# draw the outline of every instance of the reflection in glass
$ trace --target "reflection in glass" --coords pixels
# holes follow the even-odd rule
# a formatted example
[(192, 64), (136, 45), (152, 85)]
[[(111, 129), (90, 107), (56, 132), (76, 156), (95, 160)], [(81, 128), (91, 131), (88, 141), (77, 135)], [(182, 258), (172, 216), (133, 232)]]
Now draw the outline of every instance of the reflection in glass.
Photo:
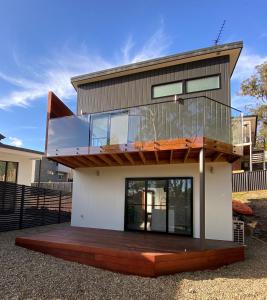
[(16, 183), (17, 178), (17, 174), (18, 164), (17, 162), (7, 162), (6, 180), (7, 182), (11, 182)]
[(0, 161), (0, 181), (5, 181), (6, 164), (6, 162), (4, 161)]
[(92, 131), (91, 146), (100, 147), (98, 146), (103, 146), (108, 144), (108, 131), (109, 115), (102, 115), (100, 116), (94, 116), (92, 119)]
[(122, 114), (117, 114), (111, 115), (110, 134), (110, 144), (127, 144), (128, 136), (128, 114), (126, 113), (120, 113)]
[(192, 210), (191, 206), (192, 188), (192, 179), (171, 179), (169, 182), (169, 189), (168, 198), (169, 202), (168, 209), (169, 207), (168, 214), (168, 231), (173, 233), (186, 234), (190, 234), (192, 229)]

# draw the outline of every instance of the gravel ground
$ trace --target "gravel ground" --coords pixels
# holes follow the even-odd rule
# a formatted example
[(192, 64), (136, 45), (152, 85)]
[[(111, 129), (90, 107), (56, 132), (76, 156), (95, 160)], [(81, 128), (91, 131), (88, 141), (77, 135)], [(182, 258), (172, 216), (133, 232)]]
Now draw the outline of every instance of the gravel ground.
[(53, 228), (64, 228), (65, 224), (61, 224), (3, 233), (0, 234), (0, 299), (167, 299), (267, 299), (267, 244), (263, 242), (252, 239), (248, 241), (247, 258), (245, 262), (238, 263), (212, 271), (206, 271), (190, 273), (182, 273), (170, 276), (164, 276), (154, 279), (123, 275), (75, 263), (65, 261), (46, 255), (21, 248), (14, 245), (15, 236), (47, 231)]

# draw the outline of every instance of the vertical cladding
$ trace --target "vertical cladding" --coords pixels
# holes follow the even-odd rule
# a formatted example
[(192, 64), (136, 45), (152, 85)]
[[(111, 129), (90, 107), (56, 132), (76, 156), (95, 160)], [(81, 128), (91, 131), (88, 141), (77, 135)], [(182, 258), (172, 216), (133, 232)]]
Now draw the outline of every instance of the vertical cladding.
[[(227, 56), (199, 61), (150, 71), (124, 76), (82, 85), (78, 87), (77, 113), (80, 114), (80, 112), (87, 113), (100, 112), (134, 106), (148, 104), (152, 102), (151, 93), (151, 88), (153, 85), (199, 77), (215, 74), (221, 74), (221, 89), (197, 93), (187, 94), (183, 95), (183, 98), (187, 98), (205, 95), (223, 103), (230, 105), (230, 86), (229, 57)], [(168, 101), (174, 97), (166, 97), (157, 101)]]

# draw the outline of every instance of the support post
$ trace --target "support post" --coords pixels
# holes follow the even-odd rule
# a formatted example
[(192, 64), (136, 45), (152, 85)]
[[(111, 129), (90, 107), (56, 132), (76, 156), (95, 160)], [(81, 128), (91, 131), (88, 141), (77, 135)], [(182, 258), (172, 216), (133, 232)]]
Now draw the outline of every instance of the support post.
[(58, 217), (58, 223), (61, 223), (61, 207), (62, 195), (62, 191), (60, 191), (59, 194), (59, 202)]
[(200, 203), (199, 201), (200, 209), (200, 240), (201, 248), (203, 249), (205, 246), (205, 149), (203, 148), (201, 148), (199, 155), (199, 164), (200, 192)]
[(21, 199), (20, 212), (19, 225), (19, 229), (22, 229), (23, 227), (23, 217), (24, 207), (25, 191), (25, 185), (22, 185), (21, 192)]

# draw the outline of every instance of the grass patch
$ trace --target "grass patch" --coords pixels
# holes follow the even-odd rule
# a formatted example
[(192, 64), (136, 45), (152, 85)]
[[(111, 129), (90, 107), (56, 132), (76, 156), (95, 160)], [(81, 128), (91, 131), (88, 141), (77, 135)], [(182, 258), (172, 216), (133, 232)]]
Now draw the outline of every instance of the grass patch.
[(232, 199), (241, 201), (242, 202), (249, 202), (249, 200), (267, 200), (267, 190), (259, 190), (261, 191), (256, 191), (242, 192), (232, 193)]

